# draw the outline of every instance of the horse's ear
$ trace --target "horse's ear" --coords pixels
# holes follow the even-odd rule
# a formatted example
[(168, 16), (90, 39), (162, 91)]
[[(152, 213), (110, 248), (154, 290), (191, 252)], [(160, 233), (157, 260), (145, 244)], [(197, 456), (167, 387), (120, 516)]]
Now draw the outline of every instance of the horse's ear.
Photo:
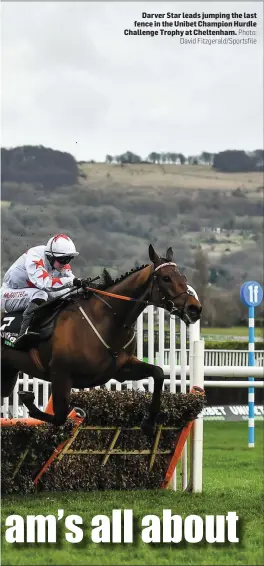
[(166, 253), (166, 258), (170, 263), (173, 257), (173, 252), (172, 247), (169, 247)]
[(152, 245), (150, 243), (149, 248), (149, 256), (150, 260), (154, 263), (158, 263), (156, 262), (160, 259), (159, 258), (154, 249)]

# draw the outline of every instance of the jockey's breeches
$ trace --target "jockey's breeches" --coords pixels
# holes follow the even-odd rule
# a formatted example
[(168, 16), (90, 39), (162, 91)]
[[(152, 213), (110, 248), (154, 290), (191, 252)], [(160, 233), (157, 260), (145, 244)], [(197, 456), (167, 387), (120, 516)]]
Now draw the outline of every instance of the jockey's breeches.
[(1, 310), (6, 312), (19, 311), (24, 311), (30, 302), (34, 299), (42, 299), (46, 301), (48, 300), (48, 296), (47, 292), (36, 288), (15, 289), (7, 287), (1, 287)]

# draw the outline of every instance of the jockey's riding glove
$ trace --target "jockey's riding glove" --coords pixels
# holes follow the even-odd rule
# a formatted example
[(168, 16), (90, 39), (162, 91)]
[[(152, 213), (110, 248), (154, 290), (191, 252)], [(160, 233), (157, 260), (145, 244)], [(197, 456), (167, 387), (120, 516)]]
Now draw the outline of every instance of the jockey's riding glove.
[(76, 288), (81, 288), (83, 283), (83, 280), (79, 278), (74, 278), (73, 281), (73, 286), (78, 287)]

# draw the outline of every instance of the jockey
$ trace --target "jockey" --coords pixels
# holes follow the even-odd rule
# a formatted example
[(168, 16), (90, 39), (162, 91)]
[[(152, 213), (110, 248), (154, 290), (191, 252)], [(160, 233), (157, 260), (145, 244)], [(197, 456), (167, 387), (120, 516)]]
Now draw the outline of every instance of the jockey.
[(76, 278), (73, 274), (69, 262), (79, 255), (72, 240), (66, 234), (57, 234), (50, 238), (46, 245), (41, 245), (30, 248), (27, 252), (23, 253), (11, 266), (5, 274), (1, 290), (1, 308), (7, 312), (18, 311), (24, 311), (21, 328), (17, 339), (15, 343), (15, 348), (23, 347), (23, 336), (39, 336), (34, 332), (28, 332), (34, 312), (40, 305), (50, 299), (64, 294), (68, 288), (81, 286), (81, 280)]

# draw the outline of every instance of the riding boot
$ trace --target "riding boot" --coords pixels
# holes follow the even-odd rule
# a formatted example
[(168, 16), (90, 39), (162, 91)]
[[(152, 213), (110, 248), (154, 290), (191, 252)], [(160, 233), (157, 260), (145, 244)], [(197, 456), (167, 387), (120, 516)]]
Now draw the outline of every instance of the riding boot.
[(24, 312), (23, 315), (21, 327), (16, 341), (14, 345), (14, 349), (23, 349), (29, 345), (33, 348), (39, 341), (39, 333), (33, 332), (29, 330), (34, 314), (39, 305), (47, 301), (41, 299), (36, 299), (30, 302)]

